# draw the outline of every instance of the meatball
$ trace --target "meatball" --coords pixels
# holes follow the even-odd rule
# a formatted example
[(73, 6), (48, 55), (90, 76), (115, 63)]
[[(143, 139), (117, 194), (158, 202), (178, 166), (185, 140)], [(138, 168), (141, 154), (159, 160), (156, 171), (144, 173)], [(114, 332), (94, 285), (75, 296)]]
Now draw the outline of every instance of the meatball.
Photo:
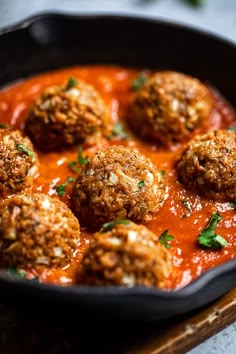
[(47, 88), (36, 101), (32, 106), (27, 117), (25, 129), (32, 140), (40, 149), (49, 151), (58, 150), (79, 143), (83, 143), (90, 145), (97, 143), (102, 136), (106, 135), (109, 125), (107, 113), (103, 102), (97, 91), (91, 86), (81, 81), (77, 82), (71, 87), (70, 80), (63, 86), (55, 86)]
[(32, 194), (19, 194), (4, 200), (0, 206), (0, 263), (1, 267), (16, 266), (20, 267), (29, 266), (44, 265), (49, 267), (63, 265), (70, 260), (79, 245), (80, 227), (78, 221), (67, 206), (59, 200), (40, 193)]
[(177, 171), (179, 179), (186, 187), (197, 190), (198, 192), (206, 197), (221, 201), (226, 201), (236, 198), (236, 133), (228, 130), (219, 130), (217, 131), (212, 131), (196, 137), (191, 141), (189, 142), (177, 164)]
[(33, 182), (33, 177), (37, 171), (37, 167), (38, 159), (36, 154), (33, 150), (33, 147), (30, 141), (27, 137), (23, 137), (18, 130), (14, 130), (10, 128), (0, 128), (0, 196), (4, 197), (10, 193), (16, 193), (22, 191), (23, 189), (31, 187)]
[(208, 126), (209, 116), (211, 112), (213, 104), (213, 99), (208, 88), (204, 86), (201, 82), (194, 78), (177, 72), (159, 72), (152, 76), (142, 88), (137, 93), (131, 105), (131, 116), (130, 122), (133, 127), (138, 130), (141, 135), (152, 138), (165, 146), (170, 147), (175, 144), (190, 139), (192, 134)]
[(82, 262), (82, 282), (92, 285), (108, 285), (133, 286), (137, 285), (162, 287), (164, 284), (164, 280), (168, 277), (171, 266), (171, 257), (167, 249), (162, 244), (157, 243), (158, 238), (143, 225), (137, 225), (124, 219), (125, 224), (117, 224), (107, 230), (102, 230), (94, 234), (94, 239), (84, 256)]
[(144, 223), (152, 219), (152, 215), (159, 210), (163, 203), (165, 195), (165, 191), (162, 174), (157, 169), (150, 160), (140, 153), (132, 149), (120, 146), (111, 146), (102, 151), (95, 153), (82, 170), (76, 181), (73, 193), (74, 210), (77, 216), (86, 223), (91, 226), (101, 226), (104, 222), (111, 221), (115, 219), (124, 219), (128, 218), (134, 221)]

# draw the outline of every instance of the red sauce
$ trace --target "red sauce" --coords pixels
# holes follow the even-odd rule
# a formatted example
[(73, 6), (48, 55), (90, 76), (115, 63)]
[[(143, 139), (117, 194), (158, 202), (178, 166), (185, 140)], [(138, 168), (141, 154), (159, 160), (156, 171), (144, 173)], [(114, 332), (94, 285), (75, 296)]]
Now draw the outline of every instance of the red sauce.
[[(173, 271), (166, 283), (166, 289), (173, 289), (185, 286), (205, 271), (213, 267), (236, 257), (236, 244), (234, 240), (235, 235), (236, 219), (235, 211), (230, 207), (229, 203), (217, 203), (200, 197), (196, 194), (185, 189), (177, 180), (174, 164), (183, 147), (178, 148), (174, 151), (169, 151), (152, 145), (137, 138), (127, 128), (129, 135), (129, 140), (109, 141), (83, 152), (88, 155), (110, 144), (122, 144), (127, 146), (134, 147), (147, 156), (155, 163), (160, 170), (165, 170), (166, 183), (168, 187), (168, 197), (163, 206), (152, 221), (145, 225), (158, 235), (167, 229), (174, 239), (171, 243), (170, 251), (173, 257)], [(125, 120), (126, 110), (133, 94), (130, 88), (130, 81), (137, 76), (138, 71), (136, 70), (105, 66), (95, 66), (91, 67), (76, 67), (36, 76), (13, 85), (0, 92), (0, 122), (13, 125), (22, 131), (29, 107), (36, 98), (46, 87), (67, 81), (68, 76), (83, 80), (93, 85), (99, 91), (110, 111), (111, 118), (114, 123), (120, 120)], [(63, 183), (69, 175), (75, 177), (77, 176), (68, 168), (68, 162), (77, 158), (77, 146), (63, 152), (55, 153), (39, 153), (40, 165), (39, 175), (35, 178), (33, 190), (47, 193), (52, 196), (58, 197), (54, 186)], [(81, 246), (74, 261), (64, 269), (44, 269), (40, 277), (40, 281), (64, 285), (76, 283), (78, 265), (92, 237), (87, 230), (83, 228), (81, 236)], [(204, 228), (211, 214), (218, 210), (224, 219), (217, 225), (217, 232), (228, 241), (228, 246), (218, 251), (200, 249), (196, 241), (198, 235)], [(214, 111), (211, 117), (211, 130), (227, 126), (235, 121), (235, 116), (231, 108), (217, 92), (213, 90), (216, 102)], [(69, 206), (73, 184), (69, 184), (65, 196), (61, 197)], [(192, 211), (191, 216), (183, 218), (187, 211), (181, 201), (190, 201)], [(27, 276), (29, 278), (35, 274), (35, 270), (29, 270)]]

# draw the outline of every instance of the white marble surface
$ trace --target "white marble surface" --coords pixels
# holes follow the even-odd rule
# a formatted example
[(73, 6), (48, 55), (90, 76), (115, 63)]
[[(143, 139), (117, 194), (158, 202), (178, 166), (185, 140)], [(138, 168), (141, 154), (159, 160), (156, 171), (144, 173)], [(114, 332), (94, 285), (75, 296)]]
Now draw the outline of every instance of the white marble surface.
[[(185, 4), (180, 0), (0, 0), (0, 27), (5, 27), (37, 12), (48, 11), (58, 11), (78, 13), (114, 13), (138, 15), (160, 18), (186, 24), (213, 32), (236, 43), (236, 0), (205, 0), (205, 5), (201, 8), (193, 8)], [(236, 354), (236, 323), (229, 327), (192, 350), (187, 354)]]

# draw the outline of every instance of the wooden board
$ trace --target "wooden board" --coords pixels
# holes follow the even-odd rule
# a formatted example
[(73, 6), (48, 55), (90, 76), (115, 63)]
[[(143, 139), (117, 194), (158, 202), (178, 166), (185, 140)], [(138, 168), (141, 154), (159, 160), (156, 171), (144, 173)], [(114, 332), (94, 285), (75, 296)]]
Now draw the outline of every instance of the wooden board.
[(235, 289), (209, 306), (194, 313), (189, 314), (171, 321), (163, 321), (160, 323), (154, 323), (150, 325), (127, 325), (123, 323), (118, 329), (117, 324), (107, 326), (102, 323), (87, 323), (86, 331), (81, 325), (79, 317), (76, 320), (76, 326), (68, 328), (67, 324), (62, 328), (48, 325), (46, 318), (44, 323), (33, 320), (5, 307), (0, 307), (0, 353), (9, 354), (111, 354), (179, 354), (184, 353), (198, 344), (227, 326), (236, 320), (236, 289)]

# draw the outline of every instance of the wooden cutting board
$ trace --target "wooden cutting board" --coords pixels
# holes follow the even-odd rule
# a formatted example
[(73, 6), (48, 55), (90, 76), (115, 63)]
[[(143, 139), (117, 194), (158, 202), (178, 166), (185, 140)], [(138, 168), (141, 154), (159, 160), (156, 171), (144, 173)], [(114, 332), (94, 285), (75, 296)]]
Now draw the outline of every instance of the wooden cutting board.
[(78, 318), (74, 319), (77, 323), (76, 327), (70, 328), (65, 324), (64, 328), (58, 328), (50, 326), (45, 319), (44, 323), (28, 318), (5, 307), (0, 307), (0, 354), (7, 354), (107, 354), (176, 354), (185, 353), (198, 344), (227, 326), (236, 320), (236, 289), (235, 289), (209, 306), (195, 312), (174, 320), (164, 321), (147, 325), (139, 325), (123, 324), (119, 328), (114, 324), (107, 326), (103, 324), (101, 318), (101, 323), (86, 323), (86, 331)]

